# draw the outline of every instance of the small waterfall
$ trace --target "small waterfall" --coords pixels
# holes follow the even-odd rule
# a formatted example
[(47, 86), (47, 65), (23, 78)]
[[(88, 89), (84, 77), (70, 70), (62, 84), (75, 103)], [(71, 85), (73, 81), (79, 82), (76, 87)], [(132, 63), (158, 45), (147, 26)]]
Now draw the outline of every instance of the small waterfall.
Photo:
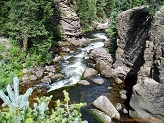
[[(61, 73), (65, 75), (63, 79), (55, 81), (50, 87), (50, 90), (49, 88), (48, 92), (51, 91), (67, 86), (70, 86), (76, 84), (80, 79), (86, 67), (85, 58), (87, 58), (88, 54), (88, 52), (92, 49), (93, 49), (97, 48), (102, 47), (104, 46), (104, 42), (102, 42), (98, 41), (100, 42), (95, 42), (91, 43), (87, 46), (83, 48), (78, 48), (78, 51), (75, 53), (71, 54), (71, 53), (65, 56), (64, 57), (65, 60), (64, 61), (62, 64), (62, 68)], [(94, 36), (92, 37), (98, 38), (102, 38), (107, 39), (107, 38), (104, 33), (97, 33), (92, 35)]]

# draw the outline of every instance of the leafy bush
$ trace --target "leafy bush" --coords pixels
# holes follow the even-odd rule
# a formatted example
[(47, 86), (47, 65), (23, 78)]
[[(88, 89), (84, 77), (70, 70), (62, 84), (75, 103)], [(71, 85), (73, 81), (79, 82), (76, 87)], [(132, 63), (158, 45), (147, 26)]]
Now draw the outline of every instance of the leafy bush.
[(6, 108), (2, 111), (0, 111), (0, 121), (4, 123), (50, 123), (87, 123), (87, 121), (82, 121), (81, 116), (80, 109), (81, 107), (87, 105), (83, 103), (77, 104), (73, 104), (69, 105), (70, 98), (69, 97), (68, 93), (65, 91), (63, 91), (64, 95), (65, 98), (63, 102), (62, 102), (59, 100), (56, 101), (57, 105), (54, 111), (53, 109), (51, 114), (50, 111), (48, 107), (48, 105), (51, 100), (52, 96), (48, 97), (41, 97), (40, 99), (38, 98), (36, 99), (38, 103), (34, 103), (34, 109), (30, 108), (29, 105), (28, 98), (32, 92), (33, 90), (30, 88), (27, 90), (25, 94), (21, 95), (19, 95), (19, 81), (17, 77), (14, 77), (13, 81), (14, 83), (14, 91), (12, 91), (12, 89), (10, 85), (8, 85), (6, 89), (8, 93), (8, 96), (5, 95), (3, 91), (0, 91), (0, 97), (4, 102), (4, 104), (2, 106), (8, 105), (9, 108)]

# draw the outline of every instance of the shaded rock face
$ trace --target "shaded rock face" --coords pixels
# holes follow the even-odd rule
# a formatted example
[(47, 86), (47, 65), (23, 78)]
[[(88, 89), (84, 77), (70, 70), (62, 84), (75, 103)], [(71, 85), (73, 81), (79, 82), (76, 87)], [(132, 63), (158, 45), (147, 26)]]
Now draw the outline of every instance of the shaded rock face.
[(64, 1), (62, 0), (55, 4), (55, 7), (58, 8), (58, 11), (55, 11), (54, 16), (54, 26), (60, 24), (62, 28), (62, 37), (65, 38), (68, 36), (79, 36), (81, 34), (80, 21), (80, 20), (76, 13), (69, 5), (70, 1), (68, 0)]
[(117, 44), (118, 48), (116, 52), (116, 60), (114, 66), (115, 68), (119, 66), (125, 66), (131, 68), (131, 69), (128, 74), (136, 74), (136, 73), (140, 67), (144, 62), (143, 58), (145, 46), (145, 43), (148, 38), (148, 32), (151, 22), (150, 24), (151, 20), (150, 17), (148, 13), (144, 7), (135, 7), (137, 8), (130, 9), (119, 14), (117, 18), (116, 25), (120, 39), (117, 40)]

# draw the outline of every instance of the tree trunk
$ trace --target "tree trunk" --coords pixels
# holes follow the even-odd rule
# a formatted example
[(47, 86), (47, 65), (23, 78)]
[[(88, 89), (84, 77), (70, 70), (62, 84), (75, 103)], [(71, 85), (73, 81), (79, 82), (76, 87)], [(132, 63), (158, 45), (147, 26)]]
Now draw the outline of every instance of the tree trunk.
[(27, 44), (28, 40), (26, 37), (24, 37), (23, 42), (23, 52), (26, 52), (27, 48)]

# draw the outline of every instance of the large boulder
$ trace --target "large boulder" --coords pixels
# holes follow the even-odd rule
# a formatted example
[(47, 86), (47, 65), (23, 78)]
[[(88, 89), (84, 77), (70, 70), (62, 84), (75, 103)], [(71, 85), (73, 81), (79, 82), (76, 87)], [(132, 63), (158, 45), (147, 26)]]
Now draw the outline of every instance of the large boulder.
[(98, 74), (98, 71), (92, 68), (86, 68), (83, 74), (82, 78), (85, 78), (83, 79), (88, 78), (89, 78), (93, 76)]
[(91, 41), (90, 39), (86, 38), (77, 39), (73, 37), (74, 38), (67, 38), (68, 42), (75, 46), (81, 46), (79, 47), (84, 46), (85, 46), (89, 44)]
[(155, 118), (159, 119), (163, 118), (164, 120), (164, 87), (159, 83), (154, 80), (149, 78), (145, 78), (145, 80), (137, 84), (133, 87), (133, 92), (132, 97), (130, 101), (130, 105), (133, 109), (132, 111), (131, 109), (129, 113), (131, 117), (136, 118), (141, 118), (148, 119)]
[(103, 123), (111, 123), (111, 118), (103, 112), (100, 111), (95, 109), (90, 109), (91, 113), (92, 113), (98, 117)]
[(110, 116), (112, 118), (120, 119), (120, 114), (119, 113), (113, 105), (106, 96), (101, 96), (97, 98), (93, 103), (94, 106), (102, 111), (106, 114)]
[(108, 54), (108, 51), (106, 49), (102, 48), (97, 48), (95, 49), (94, 49), (90, 52), (89, 57), (91, 59), (95, 60), (96, 64), (96, 68), (101, 74), (103, 76), (107, 78), (110, 78), (112, 75), (112, 65), (114, 61), (114, 56), (112, 54)]

